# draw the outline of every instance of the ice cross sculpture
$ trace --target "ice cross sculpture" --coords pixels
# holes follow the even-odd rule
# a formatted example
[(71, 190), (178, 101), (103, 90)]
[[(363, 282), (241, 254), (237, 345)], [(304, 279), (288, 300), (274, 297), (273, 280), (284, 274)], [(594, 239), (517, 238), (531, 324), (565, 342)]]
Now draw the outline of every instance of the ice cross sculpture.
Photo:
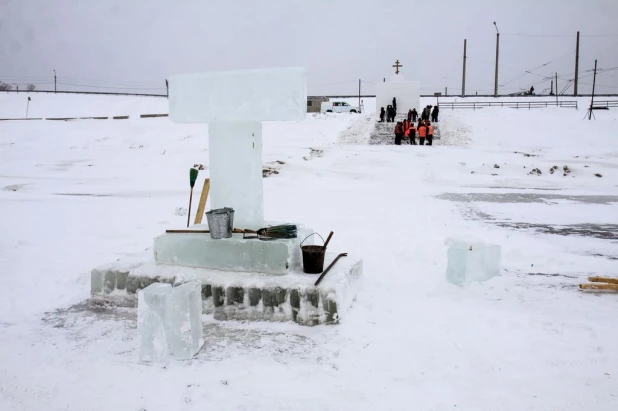
[(306, 75), (303, 68), (278, 68), (270, 69), (231, 71), (176, 75), (169, 77), (169, 112), (171, 120), (176, 123), (209, 123), (209, 164), (211, 184), (211, 208), (233, 207), (235, 211), (234, 224), (237, 228), (257, 229), (264, 225), (262, 170), (262, 121), (305, 120), (307, 106)]

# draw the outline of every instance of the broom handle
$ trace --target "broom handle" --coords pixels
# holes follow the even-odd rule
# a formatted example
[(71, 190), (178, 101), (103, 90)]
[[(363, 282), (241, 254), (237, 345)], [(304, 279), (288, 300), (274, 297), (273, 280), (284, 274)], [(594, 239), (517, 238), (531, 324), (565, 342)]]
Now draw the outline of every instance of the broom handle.
[[(188, 229), (190, 230), (184, 229), (169, 229), (165, 231), (167, 232), (165, 233), (177, 234), (206, 234), (210, 233), (210, 230), (198, 230)], [(256, 231), (251, 230), (247, 229), (233, 229), (232, 232), (236, 234), (256, 234)]]
[(188, 211), (187, 223), (187, 227), (189, 227), (191, 214), (191, 207), (192, 201), (193, 187), (191, 187), (190, 194), (190, 199)]
[(324, 244), (324, 248), (326, 249), (334, 233), (335, 232), (331, 231)]

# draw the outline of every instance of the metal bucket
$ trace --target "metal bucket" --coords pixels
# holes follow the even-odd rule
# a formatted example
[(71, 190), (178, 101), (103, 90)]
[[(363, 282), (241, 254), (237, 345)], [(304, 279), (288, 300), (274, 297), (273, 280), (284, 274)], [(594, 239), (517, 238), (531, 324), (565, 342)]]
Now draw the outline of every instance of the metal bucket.
[(233, 229), (234, 211), (232, 208), (224, 207), (226, 208), (214, 209), (206, 212), (206, 215), (211, 238), (216, 239), (231, 238)]
[(323, 272), (323, 268), (326, 248), (322, 245), (307, 245), (303, 246), (304, 241), (312, 235), (317, 234), (322, 240), (324, 242), (323, 238), (317, 233), (313, 233), (304, 239), (301, 243), (300, 247), (302, 251), (303, 263), (303, 269), (305, 273), (312, 274), (318, 274)]

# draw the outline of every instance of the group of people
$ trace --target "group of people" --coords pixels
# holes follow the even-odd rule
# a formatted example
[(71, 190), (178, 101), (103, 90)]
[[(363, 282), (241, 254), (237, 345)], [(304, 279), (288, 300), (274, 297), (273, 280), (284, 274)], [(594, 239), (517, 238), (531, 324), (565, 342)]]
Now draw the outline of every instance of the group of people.
[(384, 122), (385, 115), (386, 117), (386, 122), (394, 122), (397, 110), (397, 102), (395, 97), (394, 96), (392, 103), (392, 105), (388, 105), (386, 111), (385, 111), (384, 107), (381, 107), (380, 116), (380, 122)]
[(427, 145), (431, 146), (433, 141), (434, 129), (433, 125), (428, 120), (418, 119), (418, 125), (415, 126), (416, 117), (413, 121), (411, 115), (407, 119), (396, 123), (394, 131), (395, 135), (395, 145), (401, 145), (403, 140), (408, 141), (410, 145), (416, 145), (416, 136), (418, 132), (418, 145), (424, 145), (427, 141)]
[[(396, 98), (393, 98), (393, 104), (387, 106), (386, 110), (382, 106), (380, 112), (380, 122), (384, 122), (386, 116), (386, 122), (395, 122), (395, 118), (397, 111)], [(431, 122), (438, 122), (439, 110), (439, 106), (427, 105), (423, 110), (420, 117), (422, 120), (429, 121), (431, 116)], [(419, 115), (415, 107), (414, 109), (408, 111), (407, 117), (407, 121), (410, 122), (411, 121), (415, 123)]]
[[(396, 123), (394, 130), (395, 136), (395, 145), (401, 145), (403, 140), (407, 141), (412, 145), (416, 145), (416, 137), (418, 132), (418, 145), (427, 145), (431, 146), (433, 142), (434, 128), (432, 122), (438, 122), (439, 110), (438, 106), (427, 105), (422, 111), (421, 115), (417, 112), (416, 108), (407, 111), (407, 119)], [(387, 106), (386, 110), (382, 106), (380, 112), (380, 122), (384, 122), (386, 116), (386, 122), (395, 122), (395, 118), (397, 111), (396, 98), (393, 98), (393, 104)], [(418, 123), (415, 127), (415, 125), (418, 118)], [(431, 123), (429, 120), (431, 116)]]

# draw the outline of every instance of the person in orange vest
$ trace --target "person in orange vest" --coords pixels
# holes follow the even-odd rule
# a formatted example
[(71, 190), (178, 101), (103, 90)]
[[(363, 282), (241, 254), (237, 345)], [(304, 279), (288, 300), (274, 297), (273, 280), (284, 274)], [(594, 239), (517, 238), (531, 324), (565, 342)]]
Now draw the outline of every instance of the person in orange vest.
[(434, 133), (434, 129), (433, 124), (432, 126), (430, 122), (427, 122), (427, 145), (432, 146), (433, 135)]
[(410, 123), (410, 127), (408, 130), (408, 134), (410, 141), (410, 145), (416, 145), (415, 136), (416, 138), (416, 129), (414, 125), (414, 123)]
[(402, 122), (397, 122), (394, 130), (395, 136), (395, 145), (401, 145), (402, 138), (404, 134), (403, 126)]
[(427, 129), (424, 122), (421, 122), (421, 124), (418, 129), (419, 139), (419, 145), (424, 145), (427, 133)]
[(406, 120), (404, 120), (404, 139), (408, 141), (409, 141), (410, 125), (410, 123)]

